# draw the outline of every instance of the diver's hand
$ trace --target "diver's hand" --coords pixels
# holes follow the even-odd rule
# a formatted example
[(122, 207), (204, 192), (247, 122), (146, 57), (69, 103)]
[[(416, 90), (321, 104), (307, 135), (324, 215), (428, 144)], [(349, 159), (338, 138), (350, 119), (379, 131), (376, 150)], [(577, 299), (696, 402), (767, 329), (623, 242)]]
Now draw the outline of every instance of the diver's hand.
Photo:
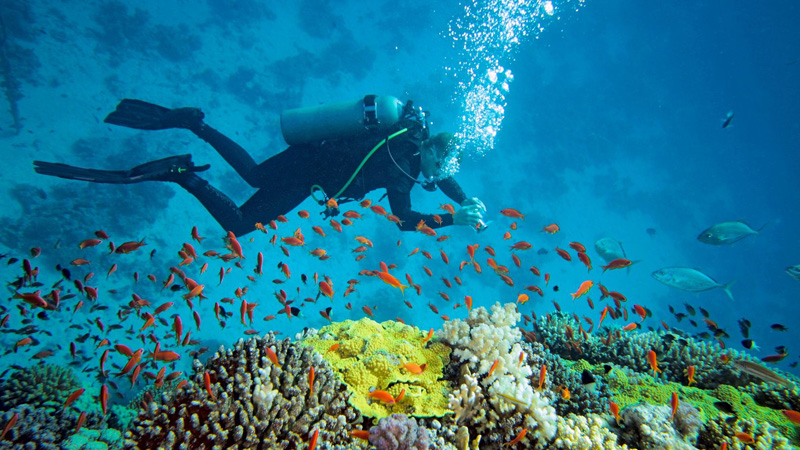
[(473, 205), (478, 206), (480, 209), (481, 215), (486, 214), (487, 210), (484, 204), (481, 200), (476, 197), (472, 197), (474, 198), (469, 198), (463, 201), (461, 204), (462, 207), (465, 207)]
[(456, 225), (466, 225), (472, 227), (474, 227), (482, 223), (483, 213), (486, 209), (482, 205), (474, 204), (469, 204), (459, 209), (453, 216), (453, 223)]

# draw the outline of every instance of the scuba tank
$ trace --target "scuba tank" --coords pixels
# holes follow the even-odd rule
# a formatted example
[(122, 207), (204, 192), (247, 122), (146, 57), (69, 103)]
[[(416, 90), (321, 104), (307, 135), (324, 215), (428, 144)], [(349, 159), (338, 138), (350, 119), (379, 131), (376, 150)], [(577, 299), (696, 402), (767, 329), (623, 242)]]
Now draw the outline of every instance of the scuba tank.
[(394, 96), (384, 96), (368, 95), (356, 101), (326, 104), (310, 107), (286, 110), (281, 113), (280, 121), (282, 134), (287, 144), (292, 145), (299, 145), (324, 140), (347, 138), (375, 131), (386, 131), (404, 116), (404, 104)]

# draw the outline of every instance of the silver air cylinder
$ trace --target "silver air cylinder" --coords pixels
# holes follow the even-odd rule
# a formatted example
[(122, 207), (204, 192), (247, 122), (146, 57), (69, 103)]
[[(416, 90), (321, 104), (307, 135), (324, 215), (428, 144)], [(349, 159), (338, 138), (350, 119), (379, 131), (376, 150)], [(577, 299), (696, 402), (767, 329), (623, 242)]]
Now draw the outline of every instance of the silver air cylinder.
[(331, 139), (339, 139), (357, 136), (374, 130), (383, 131), (387, 130), (399, 120), (402, 113), (403, 103), (394, 96), (379, 96), (369, 95), (356, 101), (325, 104), (316, 106), (283, 111), (280, 118), (282, 134), (288, 145), (296, 145)]

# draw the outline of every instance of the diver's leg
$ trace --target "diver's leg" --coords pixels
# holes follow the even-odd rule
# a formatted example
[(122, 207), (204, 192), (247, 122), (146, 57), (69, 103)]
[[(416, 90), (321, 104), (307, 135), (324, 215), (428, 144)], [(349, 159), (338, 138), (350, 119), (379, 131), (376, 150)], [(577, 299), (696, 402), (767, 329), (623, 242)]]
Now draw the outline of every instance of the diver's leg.
[(230, 198), (212, 186), (205, 180), (195, 174), (190, 174), (181, 178), (178, 184), (198, 199), (207, 210), (222, 227), (226, 231), (231, 231), (236, 235), (242, 235), (250, 232), (255, 229), (255, 221), (245, 221), (242, 212)]
[(258, 187), (258, 176), (253, 172), (257, 168), (257, 164), (247, 151), (232, 140), (215, 129), (206, 124), (202, 120), (189, 128), (193, 133), (211, 145), (234, 169), (251, 187)]
[(280, 187), (280, 192), (270, 189), (260, 189), (239, 208), (231, 199), (195, 174), (190, 174), (183, 177), (178, 183), (180, 185), (199, 200), (208, 211), (226, 231), (232, 231), (236, 236), (246, 234), (254, 230), (256, 222), (267, 222), (274, 219), (279, 215), (288, 213), (309, 196), (304, 187), (295, 183), (295, 188)]

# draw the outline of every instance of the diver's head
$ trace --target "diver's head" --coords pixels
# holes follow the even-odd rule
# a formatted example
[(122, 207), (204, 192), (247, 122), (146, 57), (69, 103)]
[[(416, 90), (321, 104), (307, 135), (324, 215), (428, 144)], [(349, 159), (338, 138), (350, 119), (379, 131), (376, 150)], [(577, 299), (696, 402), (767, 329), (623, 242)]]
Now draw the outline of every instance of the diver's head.
[(451, 133), (439, 133), (422, 142), (420, 153), (421, 153), (421, 164), (420, 168), (424, 177), (429, 180), (437, 178), (442, 175), (442, 169), (447, 160), (455, 150), (456, 144), (455, 136)]

